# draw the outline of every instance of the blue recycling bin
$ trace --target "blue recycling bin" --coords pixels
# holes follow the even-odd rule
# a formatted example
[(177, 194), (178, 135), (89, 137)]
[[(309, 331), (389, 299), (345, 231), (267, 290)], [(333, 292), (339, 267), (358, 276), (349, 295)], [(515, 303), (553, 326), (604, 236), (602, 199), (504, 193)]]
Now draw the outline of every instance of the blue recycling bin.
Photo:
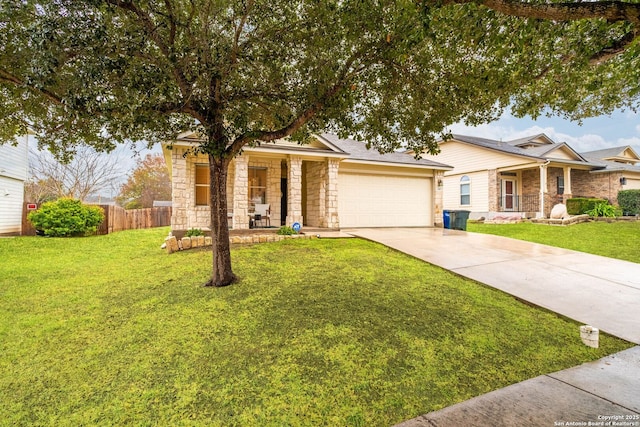
[(454, 211), (448, 210), (443, 210), (443, 227), (446, 229), (451, 229), (451, 226), (455, 217)]

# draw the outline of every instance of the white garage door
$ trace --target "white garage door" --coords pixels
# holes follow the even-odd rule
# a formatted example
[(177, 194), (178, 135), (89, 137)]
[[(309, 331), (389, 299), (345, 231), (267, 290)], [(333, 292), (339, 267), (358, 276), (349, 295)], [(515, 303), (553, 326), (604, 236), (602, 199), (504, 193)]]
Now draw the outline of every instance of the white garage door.
[(640, 179), (635, 179), (627, 178), (627, 184), (622, 187), (626, 190), (635, 189), (640, 189)]
[(428, 226), (433, 225), (432, 202), (432, 179), (427, 177), (409, 177), (339, 172), (339, 186), (338, 190), (339, 198), (338, 209), (341, 227), (380, 227), (403, 226)]

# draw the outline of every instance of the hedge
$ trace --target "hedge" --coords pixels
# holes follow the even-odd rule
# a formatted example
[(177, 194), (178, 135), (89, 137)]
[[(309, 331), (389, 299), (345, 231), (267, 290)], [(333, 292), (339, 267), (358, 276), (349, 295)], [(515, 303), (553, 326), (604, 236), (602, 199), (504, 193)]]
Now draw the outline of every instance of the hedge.
[(607, 199), (595, 198), (573, 198), (567, 200), (566, 203), (567, 211), (569, 215), (581, 215), (586, 213), (592, 210), (600, 203), (608, 203)]
[(618, 204), (622, 210), (623, 215), (640, 215), (640, 189), (633, 189), (631, 190), (623, 190), (619, 191), (617, 198)]

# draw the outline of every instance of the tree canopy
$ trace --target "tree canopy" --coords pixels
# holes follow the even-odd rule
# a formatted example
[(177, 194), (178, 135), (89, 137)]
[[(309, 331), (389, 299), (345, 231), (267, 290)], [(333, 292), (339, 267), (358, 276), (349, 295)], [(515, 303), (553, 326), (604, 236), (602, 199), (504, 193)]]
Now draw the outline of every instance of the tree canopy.
[(126, 209), (151, 208), (154, 201), (166, 201), (171, 200), (171, 184), (168, 169), (163, 155), (154, 155), (148, 154), (142, 159), (138, 159), (136, 167), (129, 176), (127, 181), (121, 186), (119, 195), (116, 197), (116, 201)]
[[(383, 153), (404, 146), (418, 151), (437, 151), (436, 139), (447, 125), (462, 120), (474, 124), (492, 120), (511, 104), (516, 115), (538, 115), (545, 109), (576, 118), (638, 105), (640, 75), (637, 1), (554, 4), (557, 14), (546, 3), (505, 1), (316, 0), (21, 0), (0, 4), (0, 140), (7, 140), (31, 127), (41, 144), (62, 157), (70, 155), (78, 145), (85, 144), (106, 151), (127, 140), (163, 141), (173, 139), (180, 131), (197, 130), (204, 136), (197, 151), (210, 155), (213, 241), (224, 242), (227, 230), (225, 185), (227, 164), (246, 146), (290, 137), (302, 142), (314, 131), (329, 131), (363, 140)], [(214, 245), (214, 256), (228, 257), (228, 247)], [(214, 269), (230, 270), (230, 260), (214, 261)], [(213, 282), (230, 282), (232, 274)]]

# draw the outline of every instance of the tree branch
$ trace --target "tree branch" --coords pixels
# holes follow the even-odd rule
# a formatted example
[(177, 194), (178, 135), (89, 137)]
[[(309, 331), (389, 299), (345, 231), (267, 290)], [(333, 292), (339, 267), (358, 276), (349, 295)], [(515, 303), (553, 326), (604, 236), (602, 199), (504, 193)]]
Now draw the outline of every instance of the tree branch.
[(631, 23), (636, 27), (640, 27), (640, 3), (630, 3), (622, 1), (602, 1), (559, 3), (533, 3), (509, 0), (423, 0), (422, 5), (432, 7), (444, 5), (476, 3), (507, 15), (528, 18), (562, 21), (569, 21), (585, 19), (602, 18), (610, 22), (617, 22), (626, 21)]
[(62, 97), (48, 89), (43, 87), (36, 87), (29, 85), (22, 79), (12, 74), (5, 70), (0, 69), (0, 81), (1, 81), (13, 84), (16, 86), (20, 86), (27, 87), (31, 90), (42, 95), (49, 100), (55, 104), (59, 105), (63, 105), (63, 101)]
[(638, 36), (632, 32), (629, 32), (623, 37), (615, 42), (610, 46), (604, 48), (592, 56), (589, 61), (590, 65), (598, 65), (605, 62), (610, 59), (625, 51)]
[[(149, 37), (160, 50), (165, 59), (172, 65), (171, 70), (175, 80), (184, 98), (189, 99), (191, 94), (192, 86), (182, 71), (177, 65), (173, 56), (173, 47), (169, 45), (161, 38), (151, 17), (135, 4), (133, 0), (107, 0), (108, 3), (123, 10), (131, 12), (135, 15)], [(167, 18), (171, 21), (170, 22), (171, 31), (175, 31), (176, 27), (175, 17), (172, 12), (172, 8)], [(175, 34), (171, 32), (170, 39), (170, 43), (174, 40)]]

